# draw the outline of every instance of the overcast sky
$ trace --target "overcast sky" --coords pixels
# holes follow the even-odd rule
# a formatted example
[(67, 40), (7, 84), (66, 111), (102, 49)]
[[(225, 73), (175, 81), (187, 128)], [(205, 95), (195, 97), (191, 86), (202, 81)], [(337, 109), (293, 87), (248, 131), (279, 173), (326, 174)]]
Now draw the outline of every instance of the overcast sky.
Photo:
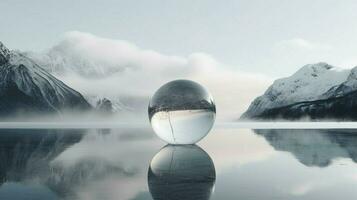
[(152, 49), (167, 55), (186, 56), (195, 52), (203, 52), (211, 55), (221, 62), (235, 69), (277, 77), (291, 74), (304, 64), (325, 61), (341, 67), (351, 67), (357, 65), (357, 1), (353, 0), (226, 0), (143, 0), (139, 1), (131, 0), (60, 0), (0, 0), (0, 17), (1, 26), (0, 33), (0, 40), (10, 48), (14, 49), (40, 51), (49, 48), (61, 40), (64, 33), (74, 30), (93, 34), (106, 38), (126, 40), (143, 48)]

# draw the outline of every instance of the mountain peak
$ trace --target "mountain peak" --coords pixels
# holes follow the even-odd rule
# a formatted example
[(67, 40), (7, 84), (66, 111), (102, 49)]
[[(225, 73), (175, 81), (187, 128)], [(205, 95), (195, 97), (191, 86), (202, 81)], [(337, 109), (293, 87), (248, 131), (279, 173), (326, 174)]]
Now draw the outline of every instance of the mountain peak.
[(308, 64), (302, 67), (307, 67), (313, 69), (319, 69), (328, 70), (334, 68), (334, 66), (327, 64), (329, 63), (323, 62), (317, 62), (319, 63), (314, 63)]
[(320, 63), (309, 64), (305, 65), (296, 72), (295, 74), (302, 74), (311, 76), (315, 77), (319, 75), (320, 74), (332, 69), (336, 69), (337, 68), (333, 66), (328, 64), (329, 63), (322, 62), (318, 62)]
[(4, 44), (3, 46), (3, 44), (0, 40), (0, 65), (6, 63), (8, 60), (10, 56), (10, 51), (7, 47), (6, 48)]
[(310, 64), (305, 65), (292, 75), (291, 76), (275, 80), (274, 82), (266, 91), (262, 96), (256, 98), (249, 107), (243, 117), (250, 116), (258, 116), (267, 110), (290, 105), (300, 102), (313, 101), (329, 97), (336, 94), (335, 90), (339, 88), (337, 87), (346, 81), (348, 76), (354, 77), (350, 74), (351, 70), (341, 70), (321, 61), (320, 63)]
[(0, 116), (5, 117), (13, 115), (31, 113), (60, 113), (66, 110), (90, 110), (91, 107), (81, 94), (66, 85), (47, 72), (41, 67), (29, 58), (17, 52), (10, 51), (1, 43), (0, 50), (0, 95), (1, 99), (0, 104)]
[(347, 79), (347, 81), (353, 80), (357, 80), (357, 66), (353, 68), (352, 67), (350, 74)]

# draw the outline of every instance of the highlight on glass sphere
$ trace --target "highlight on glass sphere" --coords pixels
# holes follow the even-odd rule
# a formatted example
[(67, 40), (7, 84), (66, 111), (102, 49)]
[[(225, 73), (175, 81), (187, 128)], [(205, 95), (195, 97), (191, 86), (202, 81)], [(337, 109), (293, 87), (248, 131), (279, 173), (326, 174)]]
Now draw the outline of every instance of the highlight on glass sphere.
[(198, 83), (188, 80), (176, 80), (167, 83), (158, 89), (151, 99), (149, 105), (148, 111), (150, 122), (155, 133), (163, 140), (171, 144), (193, 144), (199, 141), (206, 136), (214, 124), (216, 111), (215, 105), (212, 97), (206, 89)]
[(158, 152), (151, 161), (148, 171), (148, 182), (149, 190), (154, 200), (165, 199), (176, 200), (209, 200), (213, 191), (216, 178), (216, 174), (214, 164), (209, 155), (201, 148), (195, 145), (167, 145)]

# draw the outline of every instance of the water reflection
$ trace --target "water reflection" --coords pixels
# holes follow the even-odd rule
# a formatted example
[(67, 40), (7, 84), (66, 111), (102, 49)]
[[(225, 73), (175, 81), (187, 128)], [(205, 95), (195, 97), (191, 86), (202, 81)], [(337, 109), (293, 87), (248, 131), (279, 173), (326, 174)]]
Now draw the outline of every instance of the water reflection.
[(357, 162), (357, 130), (270, 130), (266, 130), (254, 130), (255, 133), (264, 137), (275, 150), (282, 151), (286, 151), (292, 153), (300, 162), (306, 166), (311, 166), (326, 167), (330, 165), (335, 158), (349, 158), (356, 162)]
[(216, 178), (214, 163), (208, 154), (198, 146), (194, 145), (183, 145), (178, 146), (172, 145), (167, 145), (158, 152), (151, 161), (148, 172), (148, 186), (153, 199), (158, 200), (173, 200), (177, 199), (196, 200), (205, 200), (209, 199), (213, 190), (215, 182), (215, 176)]
[[(116, 199), (131, 200), (174, 199), (322, 199), (337, 199), (343, 197), (349, 199), (357, 199), (357, 194), (355, 188), (357, 181), (357, 136), (354, 131), (339, 130), (257, 130), (255, 134), (248, 130), (219, 130), (219, 134), (212, 133), (201, 144), (210, 155), (197, 146), (167, 146), (158, 151), (163, 144), (150, 129), (133, 129), (93, 130), (0, 130), (0, 199), (35, 199), (94, 200), (99, 199), (112, 200)], [(215, 164), (209, 157), (214, 158)], [(219, 179), (215, 179), (217, 172)]]
[(68, 147), (80, 141), (81, 140), (83, 131), (77, 130), (1, 130), (0, 139), (0, 199), (26, 199), (30, 194), (33, 199), (57, 199), (56, 195), (60, 195), (64, 193), (56, 191), (56, 187), (50, 187), (46, 181), (51, 172), (50, 162)]
[(80, 200), (101, 199), (117, 199), (118, 195), (123, 199), (131, 199), (146, 189), (147, 164), (155, 150), (157, 140), (152, 140), (151, 133), (139, 129), (131, 130), (126, 129), (113, 131), (109, 130), (61, 130), (0, 130), (0, 199), (37, 199), (41, 200), (56, 199)]

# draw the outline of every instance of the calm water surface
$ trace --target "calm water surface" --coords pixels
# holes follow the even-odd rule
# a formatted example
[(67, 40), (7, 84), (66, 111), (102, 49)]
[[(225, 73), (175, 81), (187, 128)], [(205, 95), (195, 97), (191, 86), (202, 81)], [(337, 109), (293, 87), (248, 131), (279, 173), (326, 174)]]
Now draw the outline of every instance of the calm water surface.
[(128, 200), (173, 199), (218, 199), (272, 200), (281, 199), (357, 199), (357, 130), (259, 130), (237, 129), (214, 129), (206, 138), (196, 145), (182, 146), (167, 146), (154, 135), (151, 129), (139, 128), (130, 129), (80, 130), (0, 130), (0, 199), (40, 199), (109, 200), (113, 199)]

